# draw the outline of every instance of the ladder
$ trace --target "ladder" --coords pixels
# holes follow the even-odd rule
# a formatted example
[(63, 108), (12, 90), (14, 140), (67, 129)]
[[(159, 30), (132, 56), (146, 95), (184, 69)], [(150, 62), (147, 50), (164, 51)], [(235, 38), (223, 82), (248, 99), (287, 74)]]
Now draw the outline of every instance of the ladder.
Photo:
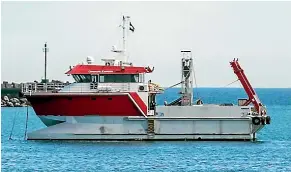
[(148, 138), (149, 139), (153, 139), (155, 135), (154, 128), (154, 119), (148, 118), (147, 122), (148, 122), (147, 134)]

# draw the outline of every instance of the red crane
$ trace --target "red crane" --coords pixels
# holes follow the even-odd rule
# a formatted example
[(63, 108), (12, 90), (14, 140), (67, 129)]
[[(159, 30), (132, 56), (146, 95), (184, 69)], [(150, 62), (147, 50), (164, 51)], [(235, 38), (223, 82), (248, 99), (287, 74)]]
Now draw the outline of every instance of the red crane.
[(244, 75), (244, 70), (241, 68), (239, 62), (238, 64), (238, 59), (234, 59), (230, 64), (241, 83), (244, 89), (247, 94), (249, 99), (243, 104), (245, 106), (250, 105), (248, 104), (253, 103), (255, 109), (257, 113), (261, 115), (265, 115), (266, 113), (266, 111), (263, 105), (259, 99), (253, 88), (247, 78), (245, 74)]

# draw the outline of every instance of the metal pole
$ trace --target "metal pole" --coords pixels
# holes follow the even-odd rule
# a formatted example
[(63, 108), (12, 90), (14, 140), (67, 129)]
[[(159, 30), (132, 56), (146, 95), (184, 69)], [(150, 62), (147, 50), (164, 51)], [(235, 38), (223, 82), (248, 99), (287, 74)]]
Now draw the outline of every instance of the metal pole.
[(45, 67), (44, 76), (45, 74), (44, 78), (45, 82), (44, 80), (44, 90), (47, 91), (47, 54), (48, 50), (47, 46), (47, 42), (45, 42), (43, 50), (45, 54), (44, 53), (45, 57)]
[(24, 141), (26, 139), (27, 133), (28, 119), (28, 113), (29, 115), (28, 110), (28, 106), (27, 104), (26, 111), (26, 119), (25, 128)]
[(45, 58), (45, 75), (44, 73), (45, 77), (45, 83), (47, 83), (47, 79), (46, 75), (47, 71), (47, 44), (46, 42), (44, 46)]

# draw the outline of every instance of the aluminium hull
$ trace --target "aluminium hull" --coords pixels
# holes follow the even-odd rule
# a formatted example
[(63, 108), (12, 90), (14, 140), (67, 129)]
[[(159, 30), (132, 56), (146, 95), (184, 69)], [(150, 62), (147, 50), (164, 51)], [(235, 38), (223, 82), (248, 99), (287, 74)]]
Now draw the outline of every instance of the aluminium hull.
[(223, 140), (244, 141), (256, 140), (256, 133), (265, 125), (253, 125), (250, 118), (176, 118), (154, 117), (145, 118), (143, 117), (115, 117), (93, 116), (74, 117), (70, 116), (69, 117), (59, 116), (40, 116), (41, 120), (46, 122), (51, 121), (50, 124), (59, 123), (43, 129), (29, 133), (27, 139), (30, 140), (86, 140), (121, 141), (166, 141), (189, 140), (208, 140), (210, 141), (215, 140), (219, 141)]
[(129, 134), (120, 135), (110, 134), (85, 134), (79, 135), (66, 133), (49, 135), (44, 135), (42, 134), (40, 135), (36, 133), (29, 133), (27, 139), (30, 140), (82, 140), (103, 141), (250, 141), (254, 140), (252, 136), (247, 134), (235, 135), (227, 134), (229, 135), (222, 135), (208, 134), (210, 135), (203, 134), (199, 134), (187, 135), (179, 134), (167, 135), (161, 134), (157, 135), (157, 133), (154, 138), (151, 138), (147, 135), (143, 135), (135, 134), (137, 135)]

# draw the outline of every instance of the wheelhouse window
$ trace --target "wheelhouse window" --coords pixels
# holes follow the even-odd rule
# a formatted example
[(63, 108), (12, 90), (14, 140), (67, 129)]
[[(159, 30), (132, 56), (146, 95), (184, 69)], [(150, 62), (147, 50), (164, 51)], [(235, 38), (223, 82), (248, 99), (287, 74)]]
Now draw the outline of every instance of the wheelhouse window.
[(99, 82), (100, 80), (100, 82), (109, 83), (127, 83), (127, 82), (131, 83), (135, 83), (140, 82), (139, 74), (100, 74)]
[(139, 74), (139, 81), (140, 83), (144, 83), (144, 74), (142, 73), (143, 74)]
[(81, 75), (74, 74), (76, 75), (72, 75), (74, 79), (77, 83), (89, 83), (93, 80), (91, 80), (91, 75), (87, 74)]
[(100, 83), (139, 83), (137, 82), (142, 83), (144, 80), (144, 74), (100, 74), (98, 78), (98, 75), (80, 74), (75, 74), (73, 75), (72, 75), (74, 79), (77, 83), (83, 83), (98, 82), (98, 79)]

